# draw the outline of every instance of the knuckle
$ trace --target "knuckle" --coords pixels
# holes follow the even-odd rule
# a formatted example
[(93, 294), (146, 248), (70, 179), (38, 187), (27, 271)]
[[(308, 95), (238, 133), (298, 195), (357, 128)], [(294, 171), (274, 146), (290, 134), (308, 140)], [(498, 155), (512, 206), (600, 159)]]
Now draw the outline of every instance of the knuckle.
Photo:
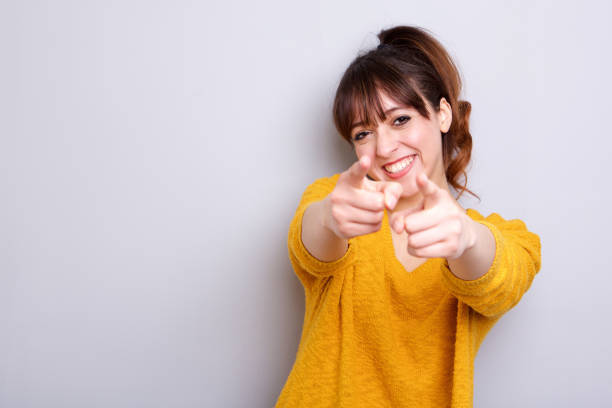
[(337, 205), (341, 203), (342, 199), (341, 194), (336, 190), (334, 190), (330, 195), (330, 201), (332, 205)]
[(337, 221), (341, 220), (342, 218), (342, 213), (341, 209), (337, 206), (332, 206), (331, 210), (331, 214), (333, 218)]

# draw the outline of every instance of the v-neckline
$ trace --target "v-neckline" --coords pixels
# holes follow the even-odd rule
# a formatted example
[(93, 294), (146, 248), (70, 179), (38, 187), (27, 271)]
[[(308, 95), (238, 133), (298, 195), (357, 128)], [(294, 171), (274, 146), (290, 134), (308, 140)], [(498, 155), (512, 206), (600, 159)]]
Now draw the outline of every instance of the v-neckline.
[(413, 276), (420, 271), (428, 267), (435, 258), (428, 258), (422, 263), (413, 269), (409, 271), (401, 262), (398, 258), (395, 251), (395, 246), (393, 242), (393, 238), (391, 229), (389, 223), (389, 214), (386, 209), (382, 225), (383, 234), (385, 242), (385, 247), (388, 252), (387, 258), (391, 259), (391, 262), (395, 268), (400, 268), (408, 276)]

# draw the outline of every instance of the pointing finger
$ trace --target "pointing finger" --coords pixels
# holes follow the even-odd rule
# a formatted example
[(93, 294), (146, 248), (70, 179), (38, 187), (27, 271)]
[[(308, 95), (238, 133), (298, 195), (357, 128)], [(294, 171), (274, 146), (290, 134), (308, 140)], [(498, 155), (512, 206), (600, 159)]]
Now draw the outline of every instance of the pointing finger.
[(431, 228), (437, 225), (441, 222), (443, 218), (443, 214), (441, 214), (437, 208), (433, 207), (434, 208), (425, 209), (417, 213), (405, 216), (404, 221), (404, 226), (407, 232), (412, 234), (413, 233)]
[(359, 160), (350, 167), (348, 171), (348, 180), (352, 185), (360, 187), (365, 177), (370, 166), (370, 158), (367, 156), (362, 156)]
[(438, 186), (432, 181), (427, 177), (426, 173), (422, 172), (424, 173), (419, 174), (417, 178), (417, 183), (421, 191), (424, 196), (432, 196), (436, 194), (440, 190)]

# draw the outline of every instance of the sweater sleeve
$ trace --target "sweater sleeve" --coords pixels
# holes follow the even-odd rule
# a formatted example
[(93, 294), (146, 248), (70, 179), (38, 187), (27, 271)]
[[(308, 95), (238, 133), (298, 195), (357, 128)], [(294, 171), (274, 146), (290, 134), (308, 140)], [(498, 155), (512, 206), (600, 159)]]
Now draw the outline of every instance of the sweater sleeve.
[(334, 188), (338, 179), (339, 173), (331, 177), (321, 178), (316, 180), (306, 188), (293, 218), (290, 224), (288, 235), (288, 246), (289, 256), (295, 272), (306, 288), (310, 288), (317, 278), (321, 278), (328, 277), (339, 271), (344, 269), (352, 264), (355, 259), (355, 243), (354, 239), (349, 239), (348, 251), (339, 259), (332, 262), (325, 262), (319, 260), (309, 253), (302, 241), (302, 221), (305, 210), (311, 204), (317, 201), (324, 199)]
[(472, 218), (490, 229), (495, 239), (496, 250), (493, 262), (488, 272), (476, 280), (466, 281), (453, 274), (449, 268), (447, 261), (443, 263), (442, 269), (443, 281), (453, 295), (479, 313), (488, 317), (499, 317), (516, 305), (530, 286), (535, 276), (539, 272), (541, 265), (541, 245), (539, 236), (528, 230), (524, 222), (518, 219), (506, 220), (494, 212), (485, 219), (476, 211), (470, 209)]

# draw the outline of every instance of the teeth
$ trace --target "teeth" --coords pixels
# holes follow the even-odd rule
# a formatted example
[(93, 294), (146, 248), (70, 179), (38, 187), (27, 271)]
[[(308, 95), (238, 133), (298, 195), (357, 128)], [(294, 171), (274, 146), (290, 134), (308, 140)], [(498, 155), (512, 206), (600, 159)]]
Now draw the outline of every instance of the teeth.
[(415, 156), (411, 156), (399, 162), (393, 164), (389, 166), (384, 167), (388, 172), (392, 173), (396, 173), (404, 169), (413, 161), (414, 157)]

